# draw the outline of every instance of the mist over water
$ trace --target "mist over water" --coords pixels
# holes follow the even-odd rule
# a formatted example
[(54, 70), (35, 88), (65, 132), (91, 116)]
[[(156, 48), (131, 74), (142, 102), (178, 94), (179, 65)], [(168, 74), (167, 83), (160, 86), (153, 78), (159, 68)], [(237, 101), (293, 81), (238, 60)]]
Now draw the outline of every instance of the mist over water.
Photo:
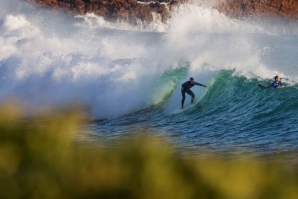
[[(221, 145), (226, 148), (238, 146), (252, 139), (250, 147), (258, 143), (253, 136), (248, 138), (237, 137), (238, 133), (253, 133), (270, 129), (286, 123), (291, 126), (292, 137), (296, 139), (298, 129), (295, 117), (297, 95), (298, 67), (298, 38), (293, 27), (289, 28), (289, 24), (267, 24), (230, 19), (215, 10), (196, 5), (187, 4), (179, 6), (173, 13), (172, 18), (163, 24), (156, 15), (156, 21), (149, 24), (140, 24), (134, 27), (124, 22), (112, 23), (92, 14), (73, 17), (43, 9), (19, 0), (0, 1), (0, 101), (17, 98), (28, 111), (34, 112), (56, 106), (60, 107), (72, 103), (80, 104), (88, 111), (92, 119), (113, 119), (92, 126), (92, 132), (99, 136), (122, 134), (128, 131), (138, 131), (145, 128), (160, 131), (186, 145), (193, 147), (206, 144), (210, 147)], [(196, 95), (195, 107), (179, 113), (181, 100), (180, 85), (190, 78), (194, 77), (197, 82), (206, 84), (209, 88), (195, 87), (191, 88)], [(276, 75), (280, 75), (287, 88), (274, 93), (267, 91), (261, 93), (255, 85), (259, 82), (266, 84)], [(266, 125), (254, 126), (258, 121), (269, 122), (275, 119), (261, 114), (272, 113), (281, 109), (280, 115), (287, 115), (287, 119), (272, 123), (271, 128)], [(219, 142), (206, 141), (208, 136), (204, 138), (207, 132), (211, 136), (222, 136), (226, 131), (237, 140), (230, 140), (229, 136), (225, 137)], [(290, 150), (296, 149), (298, 144), (291, 139)], [(198, 122), (198, 124), (189, 124), (189, 117)], [(285, 97), (275, 99), (275, 94)], [(273, 98), (276, 103), (268, 105)], [(187, 95), (186, 104), (191, 99)], [(282, 31), (275, 27), (283, 27)], [(195, 136), (200, 136), (199, 142)], [(276, 104), (283, 105), (277, 108)]]

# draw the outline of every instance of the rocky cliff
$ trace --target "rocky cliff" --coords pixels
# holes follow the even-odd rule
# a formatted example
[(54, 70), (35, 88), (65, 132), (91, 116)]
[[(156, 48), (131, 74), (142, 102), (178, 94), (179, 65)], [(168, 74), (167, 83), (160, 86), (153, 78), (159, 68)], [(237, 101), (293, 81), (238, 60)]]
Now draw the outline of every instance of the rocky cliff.
[(217, 4), (217, 9), (229, 16), (239, 18), (250, 16), (263, 17), (272, 17), (284, 19), (289, 19), (298, 20), (298, 0), (222, 0)]
[(77, 14), (94, 13), (99, 16), (102, 16), (107, 19), (111, 21), (119, 20), (124, 20), (130, 23), (135, 24), (140, 20), (145, 22), (149, 22), (153, 20), (152, 12), (160, 15), (162, 21), (165, 21), (169, 16), (173, 6), (178, 2), (175, 0), (164, 0), (160, 2), (158, 0), (152, 1), (123, 0), (26, 0), (31, 2), (57, 10), (69, 13), (70, 14)]
[[(129, 23), (136, 24), (140, 20), (144, 22), (152, 22), (154, 15), (151, 14), (156, 12), (163, 22), (169, 17), (175, 5), (176, 6), (187, 1), (185, 0), (25, 0), (44, 6), (72, 14), (77, 14), (94, 13), (107, 19), (112, 21), (119, 20), (117, 19), (128, 21)], [(298, 0), (213, 0), (213, 7), (228, 16), (237, 18), (241, 18), (250, 16), (263, 17), (277, 17), (277, 18), (298, 20)], [(203, 2), (207, 0), (196, 0), (196, 3)]]

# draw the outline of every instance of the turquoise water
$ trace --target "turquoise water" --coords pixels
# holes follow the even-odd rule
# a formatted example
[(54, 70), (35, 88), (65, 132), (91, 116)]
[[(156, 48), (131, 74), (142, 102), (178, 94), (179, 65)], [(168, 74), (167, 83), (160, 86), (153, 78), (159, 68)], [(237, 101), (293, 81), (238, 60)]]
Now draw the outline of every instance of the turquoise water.
[[(18, 0), (0, 2), (0, 101), (17, 98), (29, 115), (53, 107), (59, 107), (75, 103), (80, 105), (90, 116), (91, 123), (81, 126), (82, 133), (89, 135), (91, 141), (104, 141), (127, 136), (135, 132), (143, 134), (156, 134), (165, 137), (183, 150), (191, 150), (195, 154), (203, 150), (225, 154), (245, 152), (259, 155), (298, 151), (298, 31), (281, 23), (269, 22), (242, 22), (228, 18), (214, 10), (192, 5), (180, 6), (173, 14), (172, 18), (164, 24), (157, 20), (149, 24), (140, 24), (134, 27), (124, 22), (113, 24), (91, 14), (83, 16), (72, 17), (42, 9)], [(208, 85), (207, 89), (198, 86), (191, 88), (196, 95), (195, 104), (184, 110), (180, 110), (181, 98), (180, 85), (193, 76), (197, 82)], [(256, 86), (260, 81), (264, 86), (273, 81), (274, 75), (281, 75), (285, 88), (261, 90)], [(190, 102), (190, 97), (186, 96), (186, 104)]]

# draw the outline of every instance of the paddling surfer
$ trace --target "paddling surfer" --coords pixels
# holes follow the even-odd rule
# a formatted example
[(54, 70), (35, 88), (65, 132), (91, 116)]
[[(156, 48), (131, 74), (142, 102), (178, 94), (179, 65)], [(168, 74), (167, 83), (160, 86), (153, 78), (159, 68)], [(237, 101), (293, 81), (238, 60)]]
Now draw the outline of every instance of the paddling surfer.
[(182, 110), (184, 108), (185, 94), (186, 93), (192, 97), (191, 99), (191, 103), (193, 103), (195, 96), (195, 94), (189, 89), (195, 85), (202, 86), (206, 88), (208, 86), (195, 82), (193, 77), (191, 77), (189, 81), (186, 81), (186, 82), (182, 84), (181, 90), (182, 96), (181, 106)]
[(259, 87), (263, 89), (274, 88), (283, 87), (283, 85), (281, 81), (281, 78), (279, 76), (275, 76), (274, 78), (275, 80), (272, 84), (267, 87), (263, 86), (260, 82), (258, 85)]

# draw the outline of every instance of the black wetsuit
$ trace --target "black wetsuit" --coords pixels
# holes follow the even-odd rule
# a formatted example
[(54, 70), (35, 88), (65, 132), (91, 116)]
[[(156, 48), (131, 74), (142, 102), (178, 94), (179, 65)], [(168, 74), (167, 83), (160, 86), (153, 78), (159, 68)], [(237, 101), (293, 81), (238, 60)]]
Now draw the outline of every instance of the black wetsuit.
[(193, 84), (189, 81), (188, 81), (182, 84), (183, 91), (182, 89), (181, 91), (182, 95), (182, 99), (181, 104), (183, 108), (184, 104), (185, 98), (185, 93), (189, 94), (192, 97), (191, 102), (192, 104), (193, 102), (195, 97), (194, 93), (189, 89), (195, 85), (197, 85), (201, 86), (206, 87), (205, 85), (195, 82)]

